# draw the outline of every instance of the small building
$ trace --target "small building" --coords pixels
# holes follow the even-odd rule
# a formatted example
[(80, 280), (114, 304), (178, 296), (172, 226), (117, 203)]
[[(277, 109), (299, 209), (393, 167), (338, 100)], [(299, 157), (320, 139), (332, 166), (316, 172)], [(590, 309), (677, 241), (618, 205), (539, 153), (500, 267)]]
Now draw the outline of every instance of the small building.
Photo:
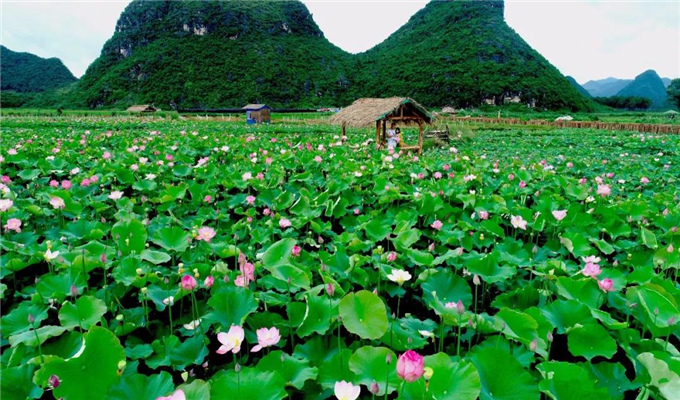
[(398, 97), (390, 98), (366, 98), (358, 99), (352, 104), (330, 118), (329, 123), (342, 126), (343, 138), (346, 134), (346, 127), (376, 127), (376, 143), (378, 147), (385, 146), (387, 139), (386, 131), (388, 120), (391, 124), (400, 125), (417, 125), (419, 129), (419, 136), (417, 145), (407, 145), (401, 142), (398, 147), (403, 150), (416, 150), (421, 154), (423, 141), (423, 124), (429, 124), (433, 119), (426, 109), (411, 98)]
[(246, 113), (246, 120), (248, 124), (271, 123), (271, 108), (264, 104), (249, 104), (242, 108)]
[(153, 113), (157, 111), (158, 111), (157, 108), (151, 105), (133, 105), (127, 109), (127, 112), (136, 113)]

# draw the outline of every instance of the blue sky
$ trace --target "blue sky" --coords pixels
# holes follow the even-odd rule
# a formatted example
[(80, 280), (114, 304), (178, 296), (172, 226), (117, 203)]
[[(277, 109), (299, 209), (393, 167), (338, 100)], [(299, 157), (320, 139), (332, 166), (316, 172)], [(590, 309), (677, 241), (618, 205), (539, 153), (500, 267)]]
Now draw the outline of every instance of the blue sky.
[[(631, 78), (648, 69), (655, 69), (662, 77), (680, 77), (680, 1), (568, 1), (562, 0), (520, 1), (506, 0), (505, 16), (508, 24), (564, 74), (573, 76), (580, 82), (608, 77)], [(91, 0), (85, 1), (22, 0), (1, 0), (1, 43), (14, 51), (27, 51), (43, 57), (60, 57), (76, 76), (82, 75), (90, 63), (98, 56), (105, 41), (111, 37), (119, 15), (130, 1)], [(317, 23), (331, 42), (350, 52), (361, 52), (379, 43), (406, 22), (415, 12), (426, 4), (425, 0), (377, 1), (303, 0), (312, 13)]]

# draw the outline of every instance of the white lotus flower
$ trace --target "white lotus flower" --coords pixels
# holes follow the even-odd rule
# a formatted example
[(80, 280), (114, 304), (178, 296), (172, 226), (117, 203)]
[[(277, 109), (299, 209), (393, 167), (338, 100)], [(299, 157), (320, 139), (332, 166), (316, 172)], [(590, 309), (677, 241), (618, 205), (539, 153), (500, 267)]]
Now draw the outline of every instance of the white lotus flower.
[(412, 277), (410, 273), (404, 270), (397, 269), (393, 269), (391, 274), (387, 275), (387, 277), (389, 280), (398, 284), (401, 286), (404, 282), (409, 281)]
[(58, 257), (59, 253), (58, 251), (53, 252), (49, 249), (46, 249), (48, 250), (44, 253), (44, 257), (47, 262), (51, 262), (53, 260)]
[(334, 389), (334, 393), (335, 397), (339, 400), (355, 400), (360, 396), (361, 386), (356, 386), (349, 382), (344, 381), (340, 381), (335, 383)]

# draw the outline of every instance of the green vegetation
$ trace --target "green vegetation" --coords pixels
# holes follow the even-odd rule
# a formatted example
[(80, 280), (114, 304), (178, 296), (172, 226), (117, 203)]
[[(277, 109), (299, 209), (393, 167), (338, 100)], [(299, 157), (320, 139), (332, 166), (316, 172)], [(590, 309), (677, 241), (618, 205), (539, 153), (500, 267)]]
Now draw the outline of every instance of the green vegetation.
[(648, 98), (652, 100), (652, 109), (660, 109), (668, 106), (667, 102), (668, 98), (665, 86), (663, 82), (656, 72), (652, 70), (648, 70), (638, 76), (618, 93), (617, 96), (626, 97), (631, 96)]
[(5, 91), (12, 91), (22, 93), (28, 93), (43, 92), (67, 86), (77, 81), (73, 75), (58, 58), (45, 59), (29, 53), (22, 53), (13, 51), (4, 46), (0, 46), (0, 57), (2, 61), (0, 64), (0, 74), (2, 78), (0, 85), (0, 90)]
[(586, 90), (586, 89), (577, 82), (574, 78), (570, 76), (566, 76), (566, 78), (573, 87), (577, 89), (582, 95), (588, 98), (594, 97)]
[(671, 82), (667, 88), (666, 87), (668, 97), (670, 102), (674, 103), (676, 107), (680, 109), (680, 79), (675, 79), (671, 81)]
[(652, 104), (652, 100), (648, 98), (635, 96), (614, 96), (610, 97), (598, 97), (593, 99), (600, 104), (617, 109), (632, 110), (645, 110), (649, 109)]
[(338, 126), (278, 124), (250, 126), (240, 123), (142, 118), (6, 117), (0, 127), (1, 183), (0, 366), (2, 399), (127, 400), (292, 399), (619, 400), (677, 400), (680, 386), (680, 236), (679, 136), (575, 129), (456, 132), (452, 143), (432, 148), (419, 156), (377, 149), (365, 139), (373, 137), (372, 129), (351, 130), (345, 143), (337, 141)]
[(105, 45), (100, 56), (89, 68), (69, 101), (75, 106), (96, 108), (110, 106), (124, 107), (134, 103), (153, 103), (165, 108), (172, 102), (183, 108), (235, 107), (251, 102), (264, 102), (275, 107), (311, 107), (347, 105), (357, 97), (410, 96), (429, 106), (477, 106), (487, 98), (495, 98), (501, 104), (504, 98), (517, 96), (526, 104), (534, 102), (538, 108), (581, 110), (592, 109), (593, 103), (578, 93), (561, 74), (505, 24), (503, 2), (432, 2), (412, 17), (410, 21), (383, 43), (365, 53), (352, 56), (327, 41), (304, 5), (299, 2), (159, 2), (133, 1), (121, 15), (114, 35)]

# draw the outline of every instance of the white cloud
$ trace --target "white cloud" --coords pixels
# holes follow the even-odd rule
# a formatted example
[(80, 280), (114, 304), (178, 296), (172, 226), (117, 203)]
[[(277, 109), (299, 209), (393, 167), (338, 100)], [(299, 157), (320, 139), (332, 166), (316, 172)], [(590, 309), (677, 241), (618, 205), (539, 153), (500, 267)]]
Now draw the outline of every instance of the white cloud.
[[(505, 13), (508, 24), (564, 74), (574, 76), (579, 82), (611, 76), (623, 78), (632, 78), (647, 69), (655, 69), (661, 76), (680, 77), (680, 2), (627, 2), (543, 0), (539, 1), (507, 0)], [(44, 0), (12, 1), (2, 0), (1, 42), (12, 50), (30, 52), (43, 57), (60, 57), (76, 76), (82, 75), (87, 67), (99, 54), (104, 43), (112, 36), (118, 17), (130, 0), (114, 1), (98, 0), (73, 2)], [(426, 4), (426, 0), (395, 1), (387, 0), (358, 1), (328, 0), (303, 0), (328, 39), (340, 48), (353, 53), (365, 51), (384, 40), (406, 22), (418, 10)]]

